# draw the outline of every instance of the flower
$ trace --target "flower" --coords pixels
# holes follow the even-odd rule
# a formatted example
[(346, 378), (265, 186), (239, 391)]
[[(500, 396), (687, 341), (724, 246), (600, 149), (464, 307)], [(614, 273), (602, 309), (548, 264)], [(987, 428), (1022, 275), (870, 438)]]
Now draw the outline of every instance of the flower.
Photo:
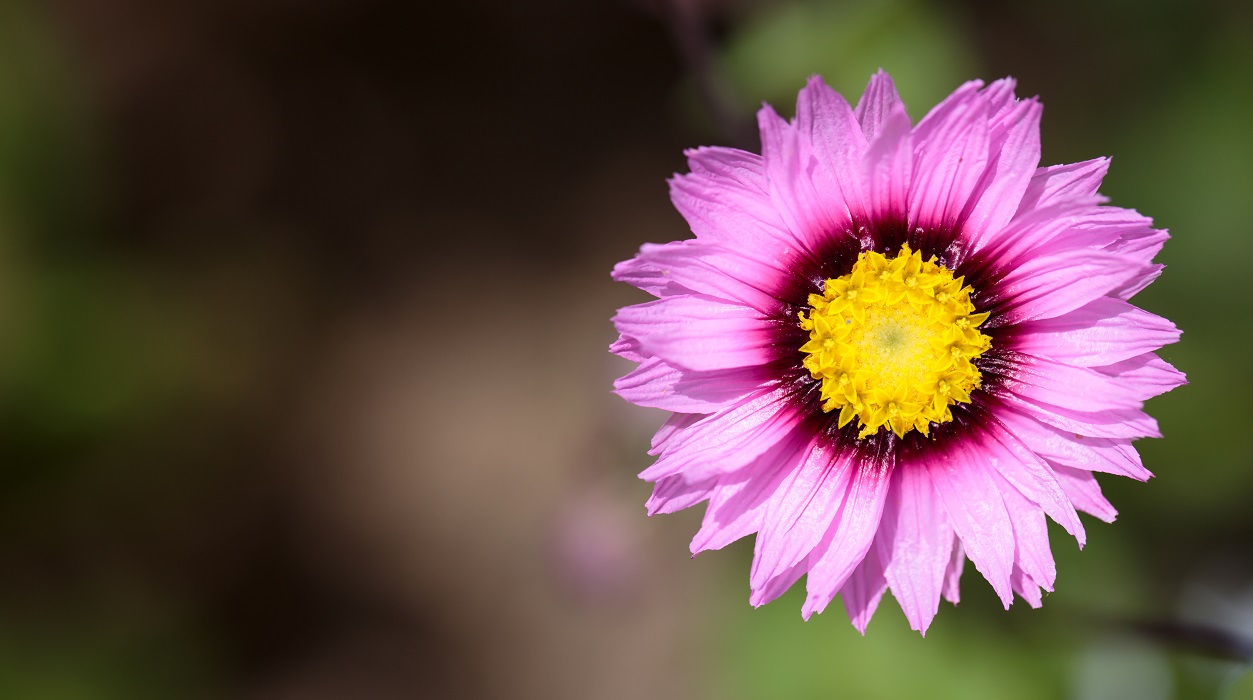
[(750, 603), (764, 605), (806, 575), (805, 619), (840, 595), (854, 626), (863, 632), (885, 591), (891, 590), (913, 628), (925, 634), (942, 598), (958, 603), (958, 581), (967, 556), (1009, 608), (1015, 592), (1035, 608), (1056, 580), (1045, 515), (1084, 544), (1078, 509), (1110, 522), (1117, 512), (1102, 495), (1093, 471), (1150, 478), (1131, 441), (1160, 435), (1155, 421), (1141, 410), (1145, 400), (1184, 383), (1184, 376), (1153, 353), (1180, 336), (1174, 324), (1127, 302), (1161, 273), (1152, 259), (1169, 236), (1135, 211), (1107, 206), (1097, 192), (1109, 159), (1038, 168), (1040, 102), (1015, 98), (1013, 80), (965, 83), (913, 126), (888, 74), (878, 73), (855, 108), (816, 76), (799, 94), (796, 118), (789, 123), (767, 105), (758, 113), (763, 154), (703, 146), (687, 153), (691, 172), (671, 179), (672, 199), (696, 238), (642, 248), (638, 256), (617, 265), (612, 275), (659, 298), (621, 309), (613, 320), (621, 336), (609, 349), (640, 365), (614, 384), (628, 402), (674, 412), (653, 438), (655, 461), (640, 477), (655, 484), (649, 514), (673, 512), (708, 500), (702, 527), (690, 545), (694, 555), (756, 533)]

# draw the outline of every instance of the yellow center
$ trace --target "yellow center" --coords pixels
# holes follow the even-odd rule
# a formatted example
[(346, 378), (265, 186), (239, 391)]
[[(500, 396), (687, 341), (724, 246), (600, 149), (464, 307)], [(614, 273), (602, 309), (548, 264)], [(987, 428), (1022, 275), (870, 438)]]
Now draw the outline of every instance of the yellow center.
[(825, 281), (824, 294), (809, 295), (810, 310), (799, 312), (801, 329), (809, 331), (809, 340), (799, 349), (806, 354), (804, 364), (814, 378), (822, 380), (823, 411), (840, 410), (838, 424), (842, 428), (855, 417), (860, 420), (862, 439), (886, 426), (900, 437), (915, 429), (928, 436), (931, 424), (952, 421), (951, 404), (970, 402), (970, 392), (980, 386), (982, 376), (972, 361), (990, 348), (990, 338), (977, 330), (990, 314), (976, 312), (970, 298), (971, 288), (932, 258), (927, 261), (906, 245), (895, 258), (888, 258), (878, 252), (862, 252), (849, 274)]

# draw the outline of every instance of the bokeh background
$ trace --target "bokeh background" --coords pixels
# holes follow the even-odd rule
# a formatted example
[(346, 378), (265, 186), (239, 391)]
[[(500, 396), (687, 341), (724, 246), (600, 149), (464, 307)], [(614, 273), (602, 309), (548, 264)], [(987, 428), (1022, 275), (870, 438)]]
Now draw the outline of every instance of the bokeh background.
[[(996, 3), (985, 0), (643, 0), (423, 3), (370, 0), (6, 0), (0, 4), (0, 698), (161, 698), (1130, 698), (1253, 697), (1244, 662), (1253, 640), (1252, 369), (1253, 5), (1237, 0)], [(1164, 353), (1192, 383), (1150, 403), (1167, 438), (1140, 444), (1154, 481), (1101, 480), (1121, 515), (1113, 527), (1091, 521), (1086, 551), (1055, 531), (1059, 584), (1042, 609), (1003, 610), (970, 566), (960, 607), (945, 606), (924, 641), (887, 600), (863, 639), (839, 608), (804, 624), (796, 592), (759, 610), (746, 603), (751, 541), (689, 561), (686, 544), (700, 511), (646, 519), (647, 486), (634, 478), (661, 413), (624, 405), (608, 388), (630, 365), (607, 354), (612, 310), (645, 297), (608, 279), (609, 268), (641, 245), (688, 235), (667, 201), (665, 177), (684, 168), (681, 149), (702, 144), (757, 145), (745, 122), (764, 99), (788, 113), (806, 76), (819, 72), (853, 100), (877, 67), (892, 72), (915, 119), (966, 78), (1017, 76), (1020, 93), (1044, 98), (1044, 163), (1114, 156), (1104, 191), (1116, 204), (1140, 209), (1175, 234), (1160, 258), (1169, 269), (1137, 302), (1178, 322), (1185, 339)]]

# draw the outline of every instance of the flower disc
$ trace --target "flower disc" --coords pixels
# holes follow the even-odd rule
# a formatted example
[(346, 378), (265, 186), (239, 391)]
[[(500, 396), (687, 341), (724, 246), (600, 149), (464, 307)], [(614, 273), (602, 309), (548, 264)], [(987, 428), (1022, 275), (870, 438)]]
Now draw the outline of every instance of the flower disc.
[(970, 391), (981, 386), (981, 374), (972, 362), (992, 346), (989, 338), (977, 330), (990, 314), (977, 312), (970, 298), (971, 288), (945, 268), (906, 246), (892, 259), (873, 251), (862, 253), (849, 274), (825, 282), (823, 295), (809, 295), (809, 314), (799, 313), (801, 328), (810, 332), (809, 341), (799, 349), (806, 354), (804, 365), (815, 379), (822, 380), (823, 411), (840, 410), (839, 428), (858, 417), (863, 438), (886, 426), (900, 437), (914, 429), (928, 436), (930, 424), (953, 420), (949, 406), (955, 402), (970, 403)]

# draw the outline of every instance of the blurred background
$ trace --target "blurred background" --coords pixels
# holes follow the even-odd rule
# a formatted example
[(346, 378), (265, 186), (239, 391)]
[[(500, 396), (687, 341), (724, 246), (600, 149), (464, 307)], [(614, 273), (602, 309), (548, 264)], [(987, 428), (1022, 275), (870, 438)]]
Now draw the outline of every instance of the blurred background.
[[(0, 4), (0, 698), (142, 698), (1130, 698), (1253, 697), (1245, 666), (1253, 633), (1253, 470), (1250, 466), (1253, 202), (1253, 5), (1238, 0), (1005, 3), (976, 0), (647, 0), (421, 3), (374, 0), (6, 0)], [(663, 180), (684, 167), (681, 149), (704, 144), (758, 145), (746, 121), (764, 99), (788, 114), (807, 75), (819, 73), (853, 101), (879, 66), (892, 72), (915, 120), (965, 79), (1017, 76), (1020, 95), (1042, 95), (1045, 164), (1113, 155), (1104, 193), (1174, 232), (1160, 260), (1170, 268), (1137, 302), (1184, 328), (1184, 342), (1163, 352), (1192, 383), (1150, 404), (1167, 438), (1139, 444), (1154, 481), (1102, 479), (1120, 522), (1090, 524), (1085, 552), (1057, 530), (1058, 586), (1042, 610), (1002, 610), (985, 582), (968, 566), (961, 607), (944, 606), (925, 641), (913, 632), (887, 599), (863, 639), (840, 608), (803, 624), (798, 592), (756, 611), (746, 603), (751, 540), (690, 561), (686, 546), (702, 510), (646, 519), (640, 469), (661, 412), (626, 406), (608, 388), (631, 365), (607, 354), (613, 309), (646, 298), (607, 275), (642, 244), (686, 237)]]

